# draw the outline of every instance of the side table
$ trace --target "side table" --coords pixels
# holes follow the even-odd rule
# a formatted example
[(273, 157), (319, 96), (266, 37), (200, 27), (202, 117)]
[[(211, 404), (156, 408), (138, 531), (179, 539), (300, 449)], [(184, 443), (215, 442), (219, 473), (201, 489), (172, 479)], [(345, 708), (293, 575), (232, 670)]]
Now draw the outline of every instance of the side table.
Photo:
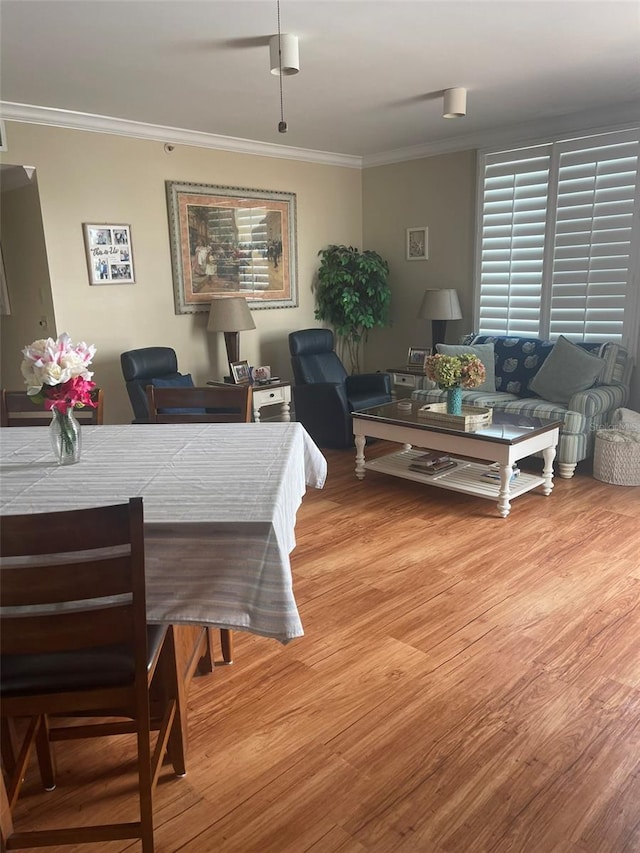
[[(280, 420), (284, 422), (290, 422), (290, 406), (292, 397), (291, 386), (289, 382), (283, 382), (278, 381), (262, 384), (252, 383), (252, 404), (253, 420), (260, 423), (261, 417), (261, 408), (265, 406), (280, 404)], [(227, 383), (211, 380), (206, 385), (223, 385)]]
[(392, 390), (392, 399), (398, 399), (398, 389), (403, 387), (408, 392), (400, 396), (410, 396), (412, 391), (423, 388), (423, 383), (427, 376), (421, 371), (415, 371), (411, 370), (406, 367), (397, 367), (387, 368), (385, 372), (391, 374)]

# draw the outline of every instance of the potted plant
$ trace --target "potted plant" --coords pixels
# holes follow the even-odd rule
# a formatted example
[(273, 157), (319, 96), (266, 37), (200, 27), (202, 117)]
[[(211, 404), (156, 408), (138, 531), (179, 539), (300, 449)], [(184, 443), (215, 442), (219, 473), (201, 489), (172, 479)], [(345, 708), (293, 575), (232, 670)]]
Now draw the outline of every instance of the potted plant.
[(376, 326), (381, 327), (388, 325), (388, 315), (391, 293), (388, 283), (388, 264), (377, 252), (369, 250), (359, 252), (356, 248), (342, 245), (331, 245), (317, 253), (322, 259), (318, 273), (316, 319), (330, 322), (338, 338), (346, 347), (353, 373), (360, 373), (359, 359), (361, 342), (366, 340), (368, 331)]

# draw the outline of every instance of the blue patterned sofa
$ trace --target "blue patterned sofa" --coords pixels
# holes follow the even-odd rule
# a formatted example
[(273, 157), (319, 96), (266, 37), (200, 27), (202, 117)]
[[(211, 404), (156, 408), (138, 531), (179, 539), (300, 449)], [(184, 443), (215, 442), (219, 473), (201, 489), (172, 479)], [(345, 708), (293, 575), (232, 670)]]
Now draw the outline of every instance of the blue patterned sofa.
[[(503, 336), (467, 336), (461, 343), (466, 345), (493, 344), (495, 364), (495, 390), (463, 390), (463, 404), (485, 406), (515, 414), (556, 418), (563, 421), (556, 459), (559, 475), (564, 478), (572, 478), (577, 462), (593, 455), (595, 431), (608, 424), (614, 411), (625, 405), (628, 399), (631, 374), (633, 364), (625, 349), (615, 343), (578, 343), (579, 347), (592, 355), (600, 357), (604, 363), (602, 370), (593, 386), (573, 394), (566, 405), (544, 399), (530, 388), (530, 384), (552, 351), (555, 343), (535, 338), (523, 338)], [(447, 395), (432, 382), (424, 379), (421, 389), (412, 392), (412, 399), (423, 403), (444, 401)]]

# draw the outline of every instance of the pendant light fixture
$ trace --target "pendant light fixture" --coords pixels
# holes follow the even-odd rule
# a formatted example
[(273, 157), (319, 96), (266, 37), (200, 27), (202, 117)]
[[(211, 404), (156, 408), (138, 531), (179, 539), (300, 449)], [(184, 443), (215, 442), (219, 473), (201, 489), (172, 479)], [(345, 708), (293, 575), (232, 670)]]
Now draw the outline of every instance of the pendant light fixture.
[(464, 88), (450, 88), (443, 91), (443, 118), (457, 118), (466, 116), (466, 102), (467, 90)]
[(283, 95), (283, 76), (290, 76), (299, 73), (299, 61), (298, 40), (297, 36), (281, 32), (280, 9), (280, 0), (277, 0), (277, 34), (271, 38), (269, 43), (270, 53), (270, 67), (271, 73), (279, 77), (280, 109), (280, 121), (277, 128), (280, 133), (286, 133), (288, 128), (284, 118)]

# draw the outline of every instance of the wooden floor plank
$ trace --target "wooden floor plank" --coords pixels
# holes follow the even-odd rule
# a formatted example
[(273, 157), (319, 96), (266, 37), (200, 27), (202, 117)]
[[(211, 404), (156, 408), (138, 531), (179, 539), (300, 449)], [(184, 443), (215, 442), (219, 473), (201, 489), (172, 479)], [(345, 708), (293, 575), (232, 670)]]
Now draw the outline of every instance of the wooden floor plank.
[[(537, 490), (513, 501), (509, 518), (499, 518), (493, 503), (368, 471), (362, 483), (354, 477), (354, 451), (326, 451), (330, 469), (325, 490), (308, 492), (298, 513), (292, 568), (305, 637), (287, 645), (236, 633), (234, 664), (194, 680), (190, 697), (188, 774), (178, 781), (166, 767), (155, 795), (156, 848), (159, 853), (586, 853), (636, 853), (640, 848), (640, 489), (599, 483), (583, 462), (572, 480), (557, 480), (549, 498)], [(44, 794), (33, 766), (16, 812), (16, 822), (42, 826), (110, 819), (114, 809), (124, 811), (135, 780), (131, 773), (120, 774), (119, 761), (131, 761), (130, 746), (113, 737), (106, 743), (56, 743), (60, 773), (58, 790)], [(91, 853), (137, 852), (139, 844), (118, 842), (91, 846)], [(366, 450), (370, 459), (391, 449), (378, 441)], [(86, 852), (86, 848), (49, 848), (53, 853)], [(539, 472), (539, 459), (521, 463)]]

